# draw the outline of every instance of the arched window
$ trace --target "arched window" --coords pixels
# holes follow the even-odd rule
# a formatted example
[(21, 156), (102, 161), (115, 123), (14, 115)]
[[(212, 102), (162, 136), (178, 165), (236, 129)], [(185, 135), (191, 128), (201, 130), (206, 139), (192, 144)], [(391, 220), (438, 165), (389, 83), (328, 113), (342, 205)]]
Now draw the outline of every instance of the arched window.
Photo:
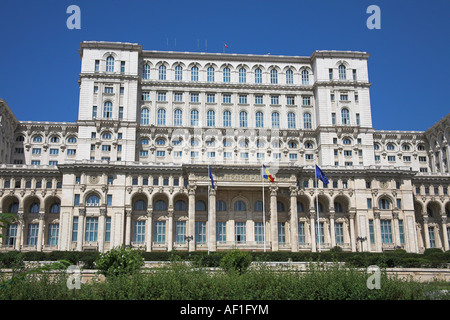
[(260, 201), (256, 201), (254, 204), (254, 211), (257, 212), (262, 212), (263, 210), (263, 202), (259, 200)]
[(239, 117), (240, 127), (243, 127), (244, 128), (248, 126), (247, 119), (247, 112), (243, 111), (241, 111)]
[(165, 125), (166, 123), (166, 110), (164, 109), (159, 109), (157, 113), (157, 125)]
[(102, 135), (102, 139), (106, 140), (110, 140), (112, 138), (111, 133), (107, 132), (106, 132)]
[(77, 143), (77, 139), (74, 137), (69, 137), (67, 141), (67, 143), (72, 144)]
[(106, 72), (114, 72), (114, 57), (110, 56), (108, 56), (106, 60)]
[(149, 123), (149, 112), (148, 108), (143, 108), (141, 111), (141, 115), (140, 124), (143, 125), (148, 125)]
[(136, 211), (143, 211), (147, 209), (147, 205), (145, 201), (143, 200), (137, 200), (134, 204), (133, 210), (134, 209)]
[(40, 203), (38, 202), (33, 202), (30, 206), (30, 208), (29, 212), (32, 213), (39, 213), (40, 207)]
[(312, 143), (308, 141), (309, 142), (305, 142), (304, 145), (306, 149), (313, 149), (313, 143)]
[(290, 69), (289, 68), (286, 72), (286, 84), (293, 84), (293, 71)]
[(53, 203), (50, 207), (50, 213), (60, 213), (60, 204), (58, 203)]
[(180, 109), (176, 109), (174, 112), (174, 126), (182, 126), (182, 110)]
[(216, 211), (226, 211), (226, 203), (222, 200), (218, 200), (216, 203)]
[(262, 70), (259, 68), (258, 67), (255, 71), (255, 83), (262, 83)]
[(93, 194), (91, 195), (87, 198), (87, 202), (86, 202), (88, 206), (98, 206), (100, 201), (100, 199), (97, 195)]
[(270, 80), (271, 84), (277, 84), (278, 82), (278, 73), (276, 69), (272, 69), (270, 72)]
[(163, 200), (157, 200), (155, 203), (154, 210), (157, 211), (162, 211), (167, 209), (167, 205), (165, 201)]
[(161, 80), (166, 80), (166, 66), (162, 65), (160, 67), (159, 65), (158, 79)]
[(262, 128), (264, 125), (264, 119), (263, 112), (259, 111), (257, 113), (256, 111), (256, 116), (255, 118), (256, 122), (255, 124), (256, 128)]
[(374, 145), (374, 150), (379, 150), (380, 149), (380, 145), (376, 143)]
[(149, 144), (149, 140), (146, 138), (144, 138), (140, 140), (140, 144), (143, 145), (148, 145)]
[(50, 143), (58, 143), (60, 142), (60, 138), (56, 136), (52, 136), (50, 139)]
[(279, 201), (277, 201), (277, 212), (285, 212), (285, 207), (283, 202)]
[(234, 207), (234, 211), (246, 211), (246, 205), (244, 201), (240, 200), (239, 200), (235, 202)]
[(213, 67), (208, 67), (207, 72), (207, 82), (214, 82), (215, 80), (214, 81), (215, 75), (215, 71)]
[(213, 110), (209, 110), (207, 113), (207, 126), (212, 127), (216, 126), (215, 125), (215, 112)]
[[(323, 213), (324, 212), (322, 203), (320, 201), (318, 204), (318, 209), (319, 213)], [(317, 211), (317, 204), (315, 200), (314, 202), (314, 206), (316, 211)]]
[(9, 206), (9, 210), (8, 213), (18, 213), (19, 205), (20, 204), (15, 202), (13, 203)]
[(195, 82), (199, 80), (198, 75), (198, 67), (195, 66), (191, 68), (191, 81), (195, 81)]
[(239, 69), (239, 83), (246, 83), (246, 69), (242, 67), (242, 68)]
[(33, 138), (33, 142), (37, 143), (41, 143), (42, 141), (42, 136), (37, 135), (39, 136), (34, 136)]
[(341, 121), (343, 125), (349, 125), (350, 123), (350, 119), (349, 110), (345, 108), (344, 107), (341, 111)]
[(302, 70), (301, 74), (302, 80), (302, 84), (305, 85), (309, 85), (309, 74), (308, 70)]
[(183, 74), (183, 69), (181, 65), (177, 65), (175, 68), (175, 81), (182, 81), (183, 79), (182, 72)]
[(342, 140), (344, 145), (351, 145), (352, 141), (351, 143), (351, 139), (347, 138), (345, 138)]
[(288, 115), (288, 128), (293, 129), (297, 128), (296, 127), (296, 122), (295, 113), (291, 112), (289, 112)]
[(19, 142), (23, 142), (25, 139), (23, 135), (18, 135), (20, 136), (17, 136), (15, 141)]
[(408, 144), (403, 144), (402, 146), (402, 150), (405, 151), (410, 151), (411, 148), (410, 147)]
[(206, 211), (206, 205), (204, 201), (200, 200), (198, 200), (197, 202), (196, 200), (195, 207), (195, 211)]
[(297, 143), (294, 141), (290, 141), (288, 144), (288, 148), (293, 149), (297, 148)]
[(272, 128), (279, 128), (280, 126), (280, 122), (279, 113), (277, 112), (273, 112), (272, 115)]
[(177, 211), (185, 211), (187, 210), (187, 206), (185, 201), (183, 200), (177, 200), (175, 203), (175, 205), (174, 210)]
[(244, 140), (240, 141), (240, 147), (247, 148), (248, 148), (248, 146), (249, 144), (247, 139), (242, 139)]
[(106, 103), (105, 101), (103, 112), (103, 118), (107, 119), (112, 118), (112, 112), (113, 107), (112, 102), (108, 101)]
[(395, 146), (393, 144), (389, 143), (389, 145), (388, 143), (386, 147), (388, 151), (389, 149), (390, 151), (395, 150)]
[(159, 146), (164, 146), (165, 144), (165, 140), (162, 138), (160, 138), (156, 140), (156, 144)]
[(143, 67), (143, 71), (142, 78), (145, 80), (149, 80), (150, 78), (150, 66), (147, 64), (146, 63)]
[(339, 76), (339, 80), (346, 80), (346, 69), (345, 65), (341, 64), (341, 66), (340, 64), (338, 68)]
[(379, 201), (379, 209), (389, 210), (390, 208), (390, 202), (389, 200), (385, 198), (381, 198)]
[(334, 204), (334, 209), (336, 213), (341, 213), (343, 212), (342, 207), (340, 203), (335, 201)]
[(305, 210), (304, 211), (304, 206), (302, 202), (297, 201), (297, 213), (304, 212)]
[(223, 126), (226, 127), (231, 127), (231, 112), (229, 111), (224, 111), (223, 116)]
[(223, 69), (223, 82), (229, 83), (231, 80), (230, 73), (230, 69), (227, 67)]
[(198, 110), (191, 110), (190, 116), (191, 114), (191, 121), (190, 119), (191, 125), (192, 126), (198, 126), (199, 124), (199, 114)]
[(308, 113), (304, 113), (303, 117), (304, 127), (306, 129), (311, 129), (312, 127), (311, 116), (312, 115)]

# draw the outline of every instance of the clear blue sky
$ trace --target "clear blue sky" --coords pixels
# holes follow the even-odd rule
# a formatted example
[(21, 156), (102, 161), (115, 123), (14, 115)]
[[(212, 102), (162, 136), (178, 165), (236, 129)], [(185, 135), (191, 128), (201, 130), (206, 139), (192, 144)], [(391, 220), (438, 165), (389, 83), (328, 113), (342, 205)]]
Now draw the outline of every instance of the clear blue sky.
[[(365, 51), (371, 54), (369, 61), (369, 79), (371, 83), (371, 101), (374, 129), (424, 131), (450, 112), (449, 94), (450, 84), (450, 0), (407, 1), (357, 0), (279, 1), (251, 0), (230, 1), (114, 0), (105, 1), (53, 0), (28, 1), (16, 0), (0, 0), (0, 97), (6, 100), (19, 120), (76, 122), (78, 102), (78, 74), (80, 70), (79, 43), (86, 40), (136, 42), (146, 50), (198, 51), (197, 44), (203, 52), (207, 41), (207, 52), (222, 52), (222, 41), (228, 43), (228, 53), (265, 54), (268, 50), (272, 54), (309, 56), (314, 50), (348, 50)], [(367, 7), (373, 3), (381, 8), (381, 30), (370, 30), (366, 27)], [(81, 30), (70, 30), (66, 28), (67, 6), (77, 4), (81, 10)]]

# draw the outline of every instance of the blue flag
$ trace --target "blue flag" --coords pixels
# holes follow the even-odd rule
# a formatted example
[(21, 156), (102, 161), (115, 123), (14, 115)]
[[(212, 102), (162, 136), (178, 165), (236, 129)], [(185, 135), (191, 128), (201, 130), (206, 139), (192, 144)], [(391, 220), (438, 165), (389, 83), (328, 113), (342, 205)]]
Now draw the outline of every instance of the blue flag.
[(211, 180), (211, 184), (213, 189), (215, 189), (214, 180), (212, 174), (210, 164), (209, 167), (209, 176)]
[(316, 177), (323, 182), (324, 185), (327, 185), (329, 182), (327, 178), (319, 167), (317, 165), (315, 166), (316, 170), (315, 168), (316, 173)]

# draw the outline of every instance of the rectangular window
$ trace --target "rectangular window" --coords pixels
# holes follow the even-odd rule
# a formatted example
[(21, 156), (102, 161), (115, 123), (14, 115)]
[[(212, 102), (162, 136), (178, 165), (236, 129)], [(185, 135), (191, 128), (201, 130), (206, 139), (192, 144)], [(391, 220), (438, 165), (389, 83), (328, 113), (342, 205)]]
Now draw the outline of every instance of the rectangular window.
[(111, 219), (110, 217), (106, 217), (105, 230), (105, 242), (110, 242), (111, 240)]
[(28, 225), (27, 244), (29, 246), (36, 246), (38, 237), (38, 229), (39, 225), (37, 224), (30, 224)]
[(184, 221), (176, 221), (175, 224), (175, 243), (185, 243), (186, 229), (186, 222)]
[(206, 222), (202, 221), (196, 221), (195, 224), (195, 242), (198, 243), (206, 243)]
[(287, 105), (295, 105), (295, 97), (293, 96), (289, 96), (285, 99), (287, 99)]
[(206, 99), (207, 97), (207, 101), (205, 102), (210, 103), (215, 103), (215, 94), (207, 94)]
[(360, 125), (360, 114), (358, 113), (356, 113), (356, 125)]
[(333, 125), (337, 124), (336, 123), (336, 115), (337, 114), (333, 113), (331, 114), (332, 124)]
[(121, 61), (121, 73), (124, 73), (125, 71), (125, 61)]
[(154, 225), (154, 242), (158, 244), (163, 244), (165, 243), (166, 229), (166, 225), (165, 221), (156, 221)]
[(330, 68), (329, 71), (329, 80), (333, 80), (333, 69)]
[(50, 149), (50, 155), (58, 155), (59, 153), (59, 149)]
[(405, 243), (404, 238), (404, 233), (403, 220), (399, 220), (399, 231), (400, 243), (403, 244)]
[(228, 104), (231, 103), (231, 95), (229, 94), (224, 94), (223, 97), (223, 102), (224, 104)]
[(357, 79), (357, 70), (355, 69), (351, 70), (353, 71), (353, 80), (356, 81)]
[(238, 243), (245, 243), (246, 241), (246, 223), (244, 222), (235, 222), (235, 242)]
[(371, 198), (367, 198), (367, 209), (372, 209), (372, 199)]
[(107, 205), (108, 207), (112, 206), (112, 195), (107, 195)]
[(309, 96), (303, 96), (302, 99), (302, 105), (306, 106), (310, 106), (311, 104), (311, 97)]
[(102, 151), (111, 151), (111, 145), (102, 145)]
[(216, 222), (216, 241), (221, 243), (225, 243), (226, 241), (226, 222)]
[(271, 97), (271, 104), (274, 105), (279, 105), (279, 96), (274, 95), (272, 96)]
[(49, 161), (49, 165), (52, 166), (56, 166), (58, 163), (58, 161)]
[(391, 162), (395, 162), (395, 156), (388, 156), (388, 161)]
[(324, 224), (323, 222), (319, 222), (319, 230), (316, 222), (315, 224), (316, 242), (319, 243), (319, 240), (322, 245), (324, 242)]
[(164, 92), (158, 92), (157, 95), (157, 101), (163, 102), (166, 101), (166, 93)]
[(224, 159), (231, 159), (232, 157), (232, 153), (230, 152), (224, 152)]
[(402, 208), (401, 199), (396, 199), (397, 208), (400, 209)]
[(431, 248), (435, 248), (436, 246), (435, 236), (434, 227), (430, 227), (432, 226), (428, 227), (428, 229), (430, 245)]
[(263, 96), (261, 95), (256, 95), (255, 98), (255, 104), (260, 105), (264, 104), (263, 103)]
[(77, 241), (78, 231), (78, 217), (73, 217), (72, 235), (72, 242), (76, 242)]
[(278, 242), (282, 244), (283, 244), (287, 241), (286, 240), (285, 223), (283, 222), (278, 222)]
[(304, 243), (305, 245), (305, 223), (303, 222), (299, 222), (298, 225), (298, 243), (303, 245)]
[(32, 150), (32, 154), (35, 155), (40, 155), (41, 153), (41, 148), (33, 148)]
[(255, 238), (255, 242), (260, 243), (264, 243), (264, 231), (263, 222), (255, 222), (254, 227)]
[(97, 106), (93, 106), (92, 113), (92, 118), (95, 119), (97, 118)]
[(113, 87), (105, 87), (104, 89), (104, 93), (109, 94), (113, 94)]
[(123, 119), (123, 107), (119, 107), (119, 119)]
[(247, 95), (239, 95), (239, 104), (247, 104)]
[(67, 155), (71, 156), (69, 155), (75, 155), (76, 153), (76, 149), (68, 149), (67, 151)]
[(391, 224), (391, 220), (382, 220), (380, 221), (381, 227), (381, 233), (382, 243), (392, 243), (392, 235)]
[(31, 163), (33, 165), (40, 165), (40, 160), (32, 160)]
[(198, 103), (199, 101), (199, 94), (197, 93), (191, 93), (190, 96), (190, 102), (194, 103)]
[(98, 223), (98, 218), (94, 217), (88, 217), (86, 218), (86, 222), (85, 241), (88, 242), (97, 241)]
[(145, 221), (135, 221), (134, 226), (134, 235), (133, 242), (139, 244), (143, 244), (145, 241)]
[(51, 246), (57, 246), (58, 244), (59, 226), (59, 224), (53, 223), (52, 223), (48, 225), (48, 245)]
[(150, 101), (150, 92), (146, 91), (143, 91), (142, 94), (142, 100), (145, 101)]
[(183, 100), (183, 93), (176, 92), (175, 94), (174, 92), (174, 102), (182, 102)]
[(164, 157), (165, 155), (165, 151), (157, 151), (157, 157)]
[(292, 160), (297, 160), (297, 154), (293, 153), (290, 153), (289, 155), (289, 159)]
[(95, 60), (95, 70), (94, 68), (95, 72), (97, 72), (99, 71), (100, 64), (100, 60)]
[(373, 219), (369, 219), (369, 233), (370, 243), (373, 244), (375, 243), (374, 228), (374, 226)]
[(17, 236), (17, 224), (9, 224), (7, 230), (6, 241), (6, 245), (14, 247), (15, 245), (16, 240)]
[(336, 244), (339, 245), (343, 245), (344, 241), (343, 228), (343, 223), (335, 223), (335, 230)]

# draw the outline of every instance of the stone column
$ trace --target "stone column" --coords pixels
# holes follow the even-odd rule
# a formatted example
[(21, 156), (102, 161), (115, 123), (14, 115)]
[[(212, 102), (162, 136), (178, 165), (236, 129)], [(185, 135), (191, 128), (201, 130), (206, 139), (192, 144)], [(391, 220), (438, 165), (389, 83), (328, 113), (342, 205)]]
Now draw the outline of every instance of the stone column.
[(192, 240), (188, 242), (189, 246), (188, 250), (191, 251), (195, 251), (195, 198), (195, 191), (196, 187), (194, 186), (188, 186), (189, 201), (188, 222), (187, 229), (186, 233), (187, 232), (186, 236), (192, 236)]
[(148, 211), (147, 209), (147, 216), (146, 235), (146, 251), (149, 252), (151, 251), (152, 245), (152, 222), (152, 214), (153, 210), (152, 207), (149, 207)]
[(293, 252), (297, 252), (298, 250), (298, 223), (297, 202), (298, 188), (295, 186), (291, 186), (290, 189), (290, 222), (291, 228), (290, 232), (291, 238), (291, 251)]
[(443, 234), (443, 242), (444, 242), (443, 246), (445, 251), (448, 251), (449, 249), (449, 243), (447, 231), (447, 217), (445, 216), (441, 216), (441, 220), (442, 228), (441, 227)]
[(45, 216), (45, 212), (41, 212), (43, 211), (39, 212), (39, 218), (38, 216), (39, 222), (38, 232), (37, 245), (37, 251), (42, 251), (42, 248), (44, 244), (44, 230)]
[(425, 249), (430, 248), (430, 243), (429, 232), (428, 225), (429, 219), (426, 215), (425, 217), (424, 215), (423, 220), (425, 241)]
[(382, 244), (381, 233), (380, 216), (380, 212), (374, 212), (374, 223), (375, 223), (374, 227), (376, 247), (376, 252), (382, 252)]
[(84, 235), (85, 220), (86, 210), (85, 208), (79, 208), (78, 223), (77, 242), (77, 251), (82, 251), (82, 250)]
[(103, 253), (104, 251), (105, 228), (105, 218), (107, 211), (107, 209), (105, 208), (101, 208), (100, 210), (100, 214), (98, 224), (98, 249), (100, 253)]
[(216, 236), (216, 189), (210, 188), (209, 193), (209, 198), (208, 219), (208, 234), (209, 236), (207, 240), (208, 241), (208, 245), (209, 251), (216, 251), (217, 249)]
[(310, 230), (311, 246), (311, 250), (312, 252), (316, 252), (317, 251), (316, 247), (316, 243), (315, 226), (315, 218), (316, 214), (313, 209), (312, 211), (310, 208)]
[(131, 231), (132, 225), (131, 227), (132, 219), (132, 210), (130, 209), (125, 209), (126, 218), (125, 233), (125, 244), (126, 246), (130, 246), (131, 244)]
[(272, 186), (270, 188), (270, 219), (271, 241), (271, 245), (272, 243), (271, 250), (274, 251), (278, 251), (278, 232), (277, 228), (278, 228), (277, 206), (277, 195), (278, 187)]
[(336, 242), (335, 227), (335, 211), (330, 209), (330, 230), (331, 246), (332, 248), (336, 246)]
[(355, 223), (355, 219), (356, 213), (354, 212), (350, 212), (349, 215), (350, 233), (351, 248), (352, 252), (356, 252), (356, 242)]
[(18, 218), (17, 222), (18, 222), (16, 239), (15, 246), (15, 248), (13, 248), (17, 251), (20, 251), (23, 237), (24, 221), (24, 216), (23, 211), (22, 213), (18, 213)]
[(167, 249), (168, 251), (172, 251), (173, 247), (173, 219), (174, 211), (173, 207), (168, 209), (168, 240), (167, 245), (168, 245)]
[(395, 241), (394, 245), (397, 246), (401, 246), (400, 236), (399, 223), (399, 213), (397, 212), (393, 212), (393, 216), (394, 236)]

